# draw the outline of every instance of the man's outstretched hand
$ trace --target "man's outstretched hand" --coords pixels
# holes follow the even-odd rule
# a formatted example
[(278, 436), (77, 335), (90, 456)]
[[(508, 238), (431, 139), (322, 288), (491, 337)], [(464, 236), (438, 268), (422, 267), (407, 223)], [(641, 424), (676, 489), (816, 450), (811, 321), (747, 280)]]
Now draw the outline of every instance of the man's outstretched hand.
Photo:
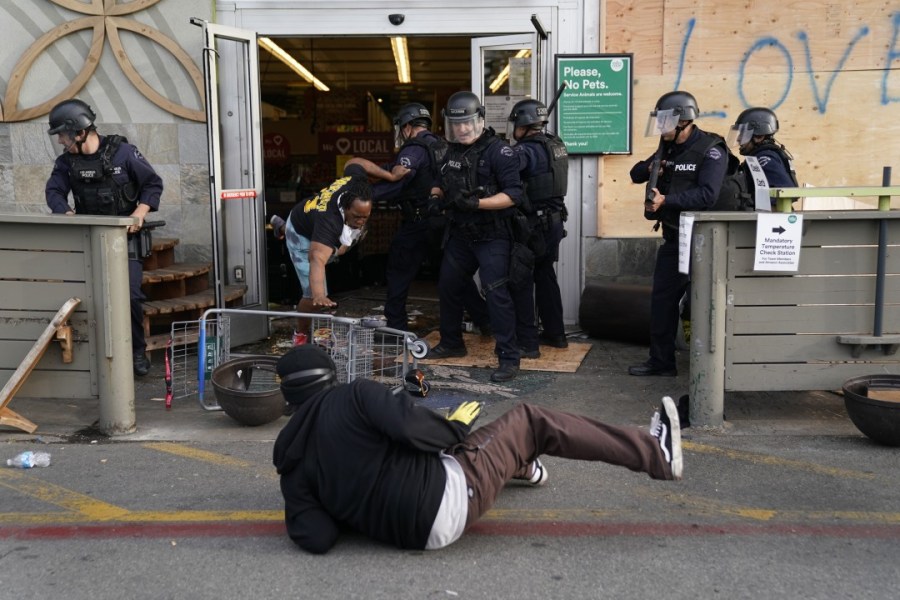
[(482, 402), (472, 401), (466, 401), (461, 404), (448, 416), (448, 420), (460, 422), (467, 426), (471, 426), (481, 413), (483, 406)]

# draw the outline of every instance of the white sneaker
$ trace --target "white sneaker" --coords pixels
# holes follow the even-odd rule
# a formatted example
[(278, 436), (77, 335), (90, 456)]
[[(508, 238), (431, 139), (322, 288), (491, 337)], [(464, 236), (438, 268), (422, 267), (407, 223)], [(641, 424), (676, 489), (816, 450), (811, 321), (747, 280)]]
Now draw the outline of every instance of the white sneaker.
[(542, 486), (548, 481), (548, 474), (547, 470), (539, 459), (534, 459), (536, 460), (532, 463), (533, 469), (531, 477), (528, 479), (529, 483), (535, 486)]
[(665, 396), (662, 400), (662, 412), (656, 411), (651, 419), (650, 434), (657, 439), (666, 461), (670, 466), (673, 480), (681, 480), (683, 472), (683, 461), (681, 444), (680, 425), (677, 408), (671, 397)]

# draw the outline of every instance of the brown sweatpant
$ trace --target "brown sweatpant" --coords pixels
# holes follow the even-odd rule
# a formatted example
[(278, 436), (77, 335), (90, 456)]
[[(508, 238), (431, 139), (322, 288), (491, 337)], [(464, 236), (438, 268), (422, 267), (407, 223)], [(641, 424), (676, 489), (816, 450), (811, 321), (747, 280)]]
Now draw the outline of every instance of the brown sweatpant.
[(599, 461), (646, 473), (655, 479), (672, 479), (671, 468), (665, 460), (657, 440), (644, 428), (615, 426), (587, 417), (530, 404), (519, 404), (490, 423), (473, 431), (463, 442), (451, 448), (450, 452), (461, 466), (467, 481), (469, 496), (467, 528), (490, 509), (501, 490), (510, 479), (525, 477), (532, 462), (542, 454), (580, 460)]

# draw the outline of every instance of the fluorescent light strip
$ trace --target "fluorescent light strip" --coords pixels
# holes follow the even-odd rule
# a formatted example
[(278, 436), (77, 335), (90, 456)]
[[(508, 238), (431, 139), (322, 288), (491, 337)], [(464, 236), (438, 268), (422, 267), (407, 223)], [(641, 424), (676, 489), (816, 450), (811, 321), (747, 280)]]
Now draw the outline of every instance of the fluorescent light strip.
[[(509, 76), (510, 68), (509, 63), (508, 63), (491, 84), (489, 84), (489, 88), (493, 94), (506, 82)], [(532, 54), (530, 49), (521, 49), (515, 56), (515, 58), (523, 58), (528, 57)]]
[(406, 37), (391, 37), (391, 44), (397, 69), (399, 82), (405, 84), (411, 83), (411, 76), (407, 42)]
[(258, 44), (267, 50), (286, 65), (303, 79), (312, 84), (318, 89), (324, 92), (330, 91), (329, 87), (317, 78), (308, 70), (289, 54), (267, 37), (258, 37)]

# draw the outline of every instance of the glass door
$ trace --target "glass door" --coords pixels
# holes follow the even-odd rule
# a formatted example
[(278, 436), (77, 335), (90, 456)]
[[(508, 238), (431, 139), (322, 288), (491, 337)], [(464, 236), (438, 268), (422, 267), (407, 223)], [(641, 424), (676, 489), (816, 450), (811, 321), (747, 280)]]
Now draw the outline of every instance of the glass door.
[[(197, 20), (191, 21), (203, 28), (205, 37), (204, 60), (206, 87), (211, 204), (212, 252), (216, 306), (222, 308), (237, 305), (244, 309), (267, 310), (262, 140), (258, 67), (257, 33)], [(268, 337), (268, 318), (260, 315), (231, 316), (231, 345), (239, 345)]]
[(504, 36), (473, 38), (471, 43), (472, 53), (472, 91), (482, 99), (486, 110), (486, 125), (491, 126), (499, 136), (505, 137), (507, 119), (514, 103), (526, 98), (535, 98), (540, 99), (542, 78), (540, 48), (536, 34), (520, 34)]

